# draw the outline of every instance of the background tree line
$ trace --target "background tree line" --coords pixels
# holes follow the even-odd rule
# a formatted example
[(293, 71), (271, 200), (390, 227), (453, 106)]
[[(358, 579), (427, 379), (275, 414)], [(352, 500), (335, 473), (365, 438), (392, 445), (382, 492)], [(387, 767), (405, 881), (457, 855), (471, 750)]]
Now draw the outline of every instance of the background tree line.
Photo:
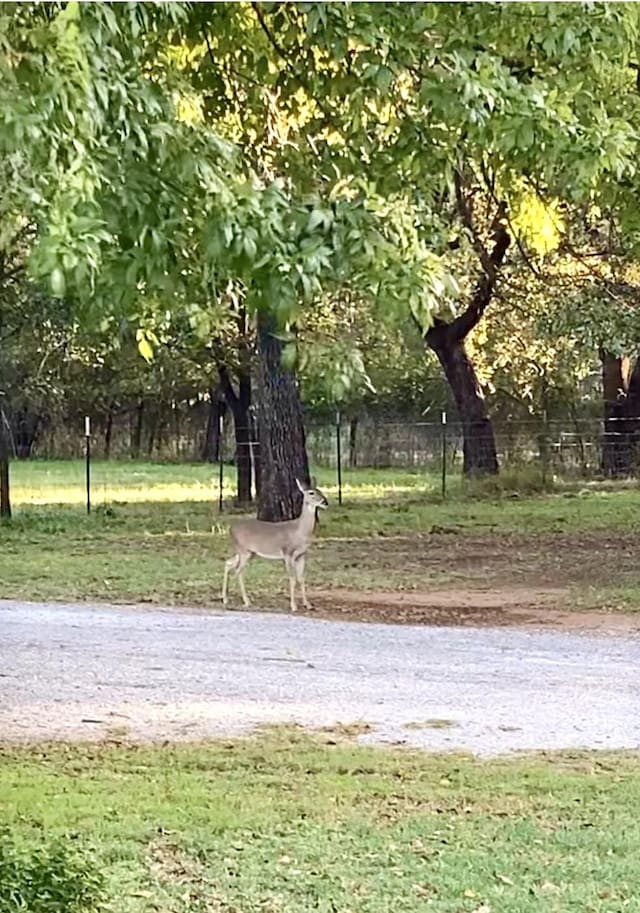
[(9, 512), (8, 464), (12, 449), (25, 454), (40, 428), (68, 423), (84, 412), (102, 417), (105, 451), (114, 419), (126, 409), (132, 420), (132, 452), (154, 451), (181, 403), (209, 403), (203, 456), (211, 457), (220, 402), (233, 422), (238, 455), (246, 454), (249, 436), (261, 440), (257, 486), (246, 458), (238, 458), (238, 497), (246, 503), (257, 488), (259, 516), (275, 519), (293, 515), (299, 502), (294, 477), (308, 475), (303, 411), (324, 414), (339, 406), (353, 417), (377, 404), (400, 412), (454, 405), (464, 434), (464, 471), (470, 474), (499, 472), (492, 418), (505, 412), (534, 414), (600, 409), (611, 437), (603, 454), (605, 472), (630, 472), (635, 460), (640, 388), (637, 309), (639, 12), (634, 4), (167, 4), (70, 3), (4, 4), (0, 17), (0, 156), (2, 171), (0, 250), (0, 475), (3, 513)]

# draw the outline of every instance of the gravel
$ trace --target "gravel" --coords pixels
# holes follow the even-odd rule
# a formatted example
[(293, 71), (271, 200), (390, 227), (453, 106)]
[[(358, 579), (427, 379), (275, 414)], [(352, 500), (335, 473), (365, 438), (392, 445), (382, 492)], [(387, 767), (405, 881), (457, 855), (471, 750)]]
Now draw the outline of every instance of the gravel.
[(10, 741), (97, 739), (116, 736), (139, 740), (178, 740), (237, 735), (263, 724), (299, 723), (313, 728), (366, 722), (372, 728), (359, 738), (378, 743), (403, 743), (434, 750), (467, 750), (484, 756), (533, 749), (601, 748), (640, 748), (640, 638), (525, 629), (406, 626), (347, 623), (261, 613), (181, 611), (138, 607), (77, 605), (0, 601), (0, 739)]

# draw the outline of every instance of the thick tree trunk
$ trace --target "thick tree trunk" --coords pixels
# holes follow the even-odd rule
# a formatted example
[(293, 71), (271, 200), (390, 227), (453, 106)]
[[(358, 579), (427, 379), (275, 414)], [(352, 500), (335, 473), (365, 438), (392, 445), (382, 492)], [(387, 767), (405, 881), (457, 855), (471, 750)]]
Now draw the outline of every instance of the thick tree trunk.
[(451, 326), (443, 326), (440, 333), (432, 332), (429, 343), (439, 359), (454, 397), (462, 427), (463, 437), (463, 471), (465, 475), (496, 474), (499, 469), (494, 435), (491, 422), (487, 414), (484, 396), (473, 365), (465, 349), (463, 341), (458, 341), (449, 331)]
[(8, 422), (4, 412), (0, 405), (0, 517), (11, 518), (10, 488), (9, 469), (10, 446)]
[(631, 371), (631, 362), (628, 356), (616, 356), (602, 349), (600, 353), (602, 367), (604, 420), (604, 433), (602, 445), (602, 469), (605, 474), (612, 477), (622, 477), (631, 475), (637, 470), (638, 456), (638, 440), (640, 432), (640, 358)]
[(261, 483), (257, 517), (264, 520), (275, 521), (291, 519), (299, 515), (302, 499), (295, 480), (309, 482), (309, 474), (302, 409), (297, 380), (294, 374), (283, 366), (281, 360), (283, 345), (276, 335), (276, 324), (274, 318), (260, 313), (258, 322), (259, 376), (259, 430), (261, 473)]
[(493, 296), (499, 272), (511, 240), (506, 225), (506, 208), (502, 203), (498, 206), (491, 228), (493, 247), (489, 253), (479, 241), (474, 227), (470, 202), (464, 198), (463, 176), (457, 175), (458, 207), (462, 220), (474, 237), (482, 269), (482, 273), (467, 308), (450, 323), (437, 319), (425, 335), (425, 342), (436, 354), (443, 368), (457, 407), (462, 428), (464, 453), (463, 470), (465, 474), (496, 474), (499, 468), (493, 429), (487, 413), (485, 399), (473, 365), (465, 349), (465, 340), (481, 319)]

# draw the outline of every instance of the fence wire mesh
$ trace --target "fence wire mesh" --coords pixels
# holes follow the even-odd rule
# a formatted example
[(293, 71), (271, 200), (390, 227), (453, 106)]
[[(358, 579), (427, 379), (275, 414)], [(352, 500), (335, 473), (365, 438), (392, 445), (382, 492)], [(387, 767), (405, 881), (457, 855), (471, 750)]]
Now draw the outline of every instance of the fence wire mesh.
[[(384, 473), (386, 479), (397, 477), (399, 490), (405, 475), (424, 475), (425, 486), (443, 495), (462, 478), (466, 448), (483, 458), (483, 448), (495, 445), (495, 454), (502, 474), (512, 471), (541, 482), (589, 480), (640, 476), (640, 418), (608, 419), (533, 419), (492, 422), (490, 439), (484, 426), (476, 437), (473, 428), (463, 428), (460, 422), (358, 419), (336, 415), (332, 420), (306, 420), (306, 439), (309, 461), (322, 484), (349, 498), (361, 470)], [(164, 466), (152, 466), (144, 452), (137, 458), (106, 459), (100, 428), (92, 427), (91, 497), (94, 507), (125, 501), (166, 500), (207, 500), (221, 508), (235, 499), (240, 462), (254, 480), (260, 452), (255, 423), (236, 429), (229, 415), (218, 429), (218, 440), (203, 460), (202, 439), (193, 436), (194, 428), (182, 428), (169, 453), (162, 453)], [(81, 460), (17, 460), (15, 467), (29, 463), (34, 469), (15, 473), (16, 498), (24, 503), (50, 503), (52, 487), (56, 502), (82, 504), (86, 503), (86, 470)], [(83, 424), (77, 433), (74, 456), (83, 457), (85, 441)], [(114, 453), (124, 455), (130, 440), (121, 436)]]

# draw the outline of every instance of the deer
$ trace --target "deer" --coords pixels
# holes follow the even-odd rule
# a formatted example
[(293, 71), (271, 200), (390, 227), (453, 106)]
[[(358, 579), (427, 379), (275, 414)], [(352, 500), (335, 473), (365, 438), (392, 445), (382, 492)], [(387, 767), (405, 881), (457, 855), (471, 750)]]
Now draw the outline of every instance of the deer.
[(313, 476), (308, 487), (296, 479), (296, 483), (303, 496), (302, 508), (299, 516), (293, 520), (271, 522), (254, 519), (244, 519), (233, 522), (230, 526), (230, 534), (236, 553), (225, 561), (221, 598), (223, 605), (227, 606), (227, 594), (228, 576), (231, 570), (236, 573), (244, 606), (249, 609), (250, 605), (243, 578), (243, 572), (250, 559), (255, 556), (270, 560), (283, 560), (289, 577), (290, 593), (290, 609), (293, 614), (297, 611), (295, 588), (299, 585), (303, 605), (306, 610), (311, 608), (306, 595), (304, 576), (306, 554), (312, 541), (316, 520), (316, 510), (328, 508), (328, 500), (316, 484)]

